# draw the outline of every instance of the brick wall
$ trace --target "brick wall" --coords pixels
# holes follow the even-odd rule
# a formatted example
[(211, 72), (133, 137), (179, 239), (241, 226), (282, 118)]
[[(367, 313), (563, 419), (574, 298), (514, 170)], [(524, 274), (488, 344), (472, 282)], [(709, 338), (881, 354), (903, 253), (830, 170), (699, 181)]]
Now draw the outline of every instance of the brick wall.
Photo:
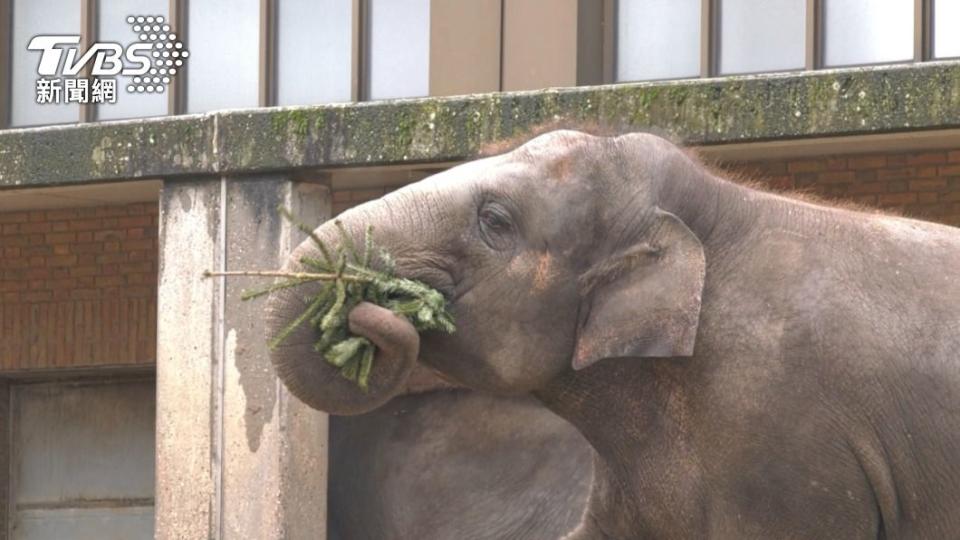
[[(953, 225), (960, 226), (960, 149), (928, 152), (870, 154), (732, 163), (722, 167), (737, 174), (766, 184), (775, 190), (800, 190), (815, 193), (830, 199), (850, 200), (869, 206), (895, 209), (904, 215)], [(362, 202), (380, 197), (390, 189), (337, 190), (333, 195), (335, 214)]]
[(830, 199), (851, 200), (868, 206), (895, 209), (906, 216), (960, 226), (960, 149), (927, 152), (871, 154), (788, 160), (776, 160), (731, 164), (727, 168), (764, 182), (778, 190), (802, 190), (818, 194)]
[(153, 363), (155, 359), (158, 209), (155, 202), (129, 205), (0, 213), (0, 370), (13, 370)]

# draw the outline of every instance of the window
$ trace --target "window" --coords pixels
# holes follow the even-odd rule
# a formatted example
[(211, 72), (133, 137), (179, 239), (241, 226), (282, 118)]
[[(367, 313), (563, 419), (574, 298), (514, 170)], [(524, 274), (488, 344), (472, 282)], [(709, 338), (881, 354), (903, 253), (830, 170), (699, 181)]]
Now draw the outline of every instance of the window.
[(353, 0), (277, 0), (277, 102), (281, 105), (313, 104), (348, 101), (352, 99), (353, 19)]
[(912, 60), (913, 56), (914, 0), (824, 0), (824, 62), (826, 66), (839, 66)]
[[(137, 36), (133, 32), (125, 17), (132, 15), (159, 15), (164, 17), (164, 24), (169, 25), (168, 0), (112, 0), (108, 2), (100, 2), (98, 12), (98, 40), (115, 42), (125, 46), (137, 41)], [(117, 103), (99, 105), (96, 116), (98, 120), (120, 119), (163, 115), (167, 113), (167, 104), (168, 98), (166, 93), (134, 93), (124, 90), (131, 80), (118, 75), (117, 84)]]
[(701, 0), (620, 0), (617, 5), (616, 81), (631, 81), (690, 77), (697, 76), (700, 71)]
[(937, 58), (960, 57), (960, 0), (934, 0), (933, 9), (934, 24), (933, 33), (933, 56)]
[(21, 540), (60, 538), (84, 539), (105, 538), (152, 538), (154, 514), (155, 385), (153, 381), (87, 381), (67, 383), (20, 384), (11, 388), (11, 432), (10, 505), (11, 538)]
[(12, 64), (11, 107), (11, 122), (13, 126), (25, 126), (77, 122), (81, 119), (78, 103), (65, 104), (61, 96), (61, 104), (49, 103), (37, 104), (37, 81), (39, 77), (37, 71), (41, 52), (27, 50), (27, 45), (33, 36), (39, 34), (53, 34), (76, 35), (80, 33), (81, 22), (80, 1), (62, 3), (62, 0), (15, 0), (13, 4), (13, 25), (11, 55)]
[(802, 69), (805, 64), (805, 34), (806, 0), (766, 0), (759, 2), (752, 0), (722, 0), (718, 5), (720, 12), (720, 31), (719, 72), (726, 74)]
[(367, 32), (367, 98), (374, 99), (426, 96), (429, 91), (430, 0), (369, 0), (367, 4), (368, 9)]
[(190, 52), (187, 74), (187, 112), (204, 112), (217, 109), (256, 107), (259, 101), (260, 5), (259, 0), (205, 0), (188, 2), (188, 38), (185, 43)]

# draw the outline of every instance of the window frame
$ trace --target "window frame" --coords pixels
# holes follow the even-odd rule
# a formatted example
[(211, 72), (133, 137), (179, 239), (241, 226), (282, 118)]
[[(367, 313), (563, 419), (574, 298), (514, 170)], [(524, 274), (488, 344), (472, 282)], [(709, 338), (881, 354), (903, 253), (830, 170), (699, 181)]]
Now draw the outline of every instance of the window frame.
[[(719, 70), (720, 38), (723, 30), (721, 26), (720, 15), (723, 0), (701, 0), (700, 67), (699, 79), (721, 76), (736, 76), (766, 73), (775, 73), (812, 71), (826, 68), (824, 60), (825, 41), (824, 28), (824, 0), (806, 0), (805, 12), (805, 65), (801, 68), (770, 71), (766, 70), (733, 74), (721, 74)], [(914, 14), (914, 37), (913, 58), (908, 62), (920, 62), (933, 60), (933, 0), (913, 0)], [(609, 84), (627, 83), (632, 81), (616, 81), (615, 65), (619, 39), (616, 32), (617, 24), (607, 24), (605, 30), (605, 76), (605, 82)], [(611, 6), (606, 10), (610, 14), (608, 20), (612, 20), (618, 12), (617, 3), (621, 0), (606, 0)], [(904, 64), (904, 60), (869, 64), (856, 64), (842, 67), (854, 67), (868, 65), (881, 65)], [(699, 78), (694, 76), (683, 79)]]

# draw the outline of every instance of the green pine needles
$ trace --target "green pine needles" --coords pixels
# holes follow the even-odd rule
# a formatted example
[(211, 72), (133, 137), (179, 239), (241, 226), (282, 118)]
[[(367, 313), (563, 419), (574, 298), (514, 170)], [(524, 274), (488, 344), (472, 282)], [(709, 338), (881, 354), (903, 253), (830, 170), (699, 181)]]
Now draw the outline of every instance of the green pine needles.
[[(299, 222), (286, 208), (278, 209), (285, 218), (310, 237), (317, 247), (320, 258), (302, 257), (300, 261), (308, 272), (253, 271), (205, 272), (205, 276), (239, 276), (280, 277), (284, 279), (265, 288), (243, 293), (242, 300), (250, 300), (277, 291), (316, 281), (325, 282), (319, 293), (305, 301), (306, 309), (268, 343), (273, 350), (304, 323), (316, 330), (318, 338), (313, 347), (328, 363), (338, 368), (341, 375), (367, 392), (376, 347), (366, 337), (350, 334), (346, 315), (359, 303), (365, 301), (379, 305), (410, 321), (417, 331), (436, 330), (451, 333), (456, 329), (452, 317), (446, 308), (446, 301), (441, 293), (423, 283), (395, 276), (395, 263), (389, 253), (375, 246), (372, 239), (373, 226), (367, 227), (362, 248), (356, 246), (339, 221), (334, 221), (342, 240), (334, 252), (308, 227)], [(374, 256), (378, 259), (380, 270), (371, 268)]]

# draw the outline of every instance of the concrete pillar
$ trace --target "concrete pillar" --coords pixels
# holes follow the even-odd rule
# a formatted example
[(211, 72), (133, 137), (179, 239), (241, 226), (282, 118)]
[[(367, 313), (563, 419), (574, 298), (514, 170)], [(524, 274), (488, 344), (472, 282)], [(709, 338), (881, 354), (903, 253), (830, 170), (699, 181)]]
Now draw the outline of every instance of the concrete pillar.
[(254, 278), (201, 278), (203, 270), (253, 270), (278, 268), (285, 255), (302, 240), (302, 234), (285, 222), (275, 209), (283, 203), (306, 223), (318, 224), (330, 217), (330, 197), (326, 186), (294, 182), (280, 175), (234, 178), (202, 178), (166, 181), (161, 196), (159, 285), (158, 299), (156, 539), (324, 539), (326, 528), (327, 415), (311, 410), (286, 392), (273, 373), (266, 355), (262, 300), (240, 301), (241, 291), (268, 283)]

